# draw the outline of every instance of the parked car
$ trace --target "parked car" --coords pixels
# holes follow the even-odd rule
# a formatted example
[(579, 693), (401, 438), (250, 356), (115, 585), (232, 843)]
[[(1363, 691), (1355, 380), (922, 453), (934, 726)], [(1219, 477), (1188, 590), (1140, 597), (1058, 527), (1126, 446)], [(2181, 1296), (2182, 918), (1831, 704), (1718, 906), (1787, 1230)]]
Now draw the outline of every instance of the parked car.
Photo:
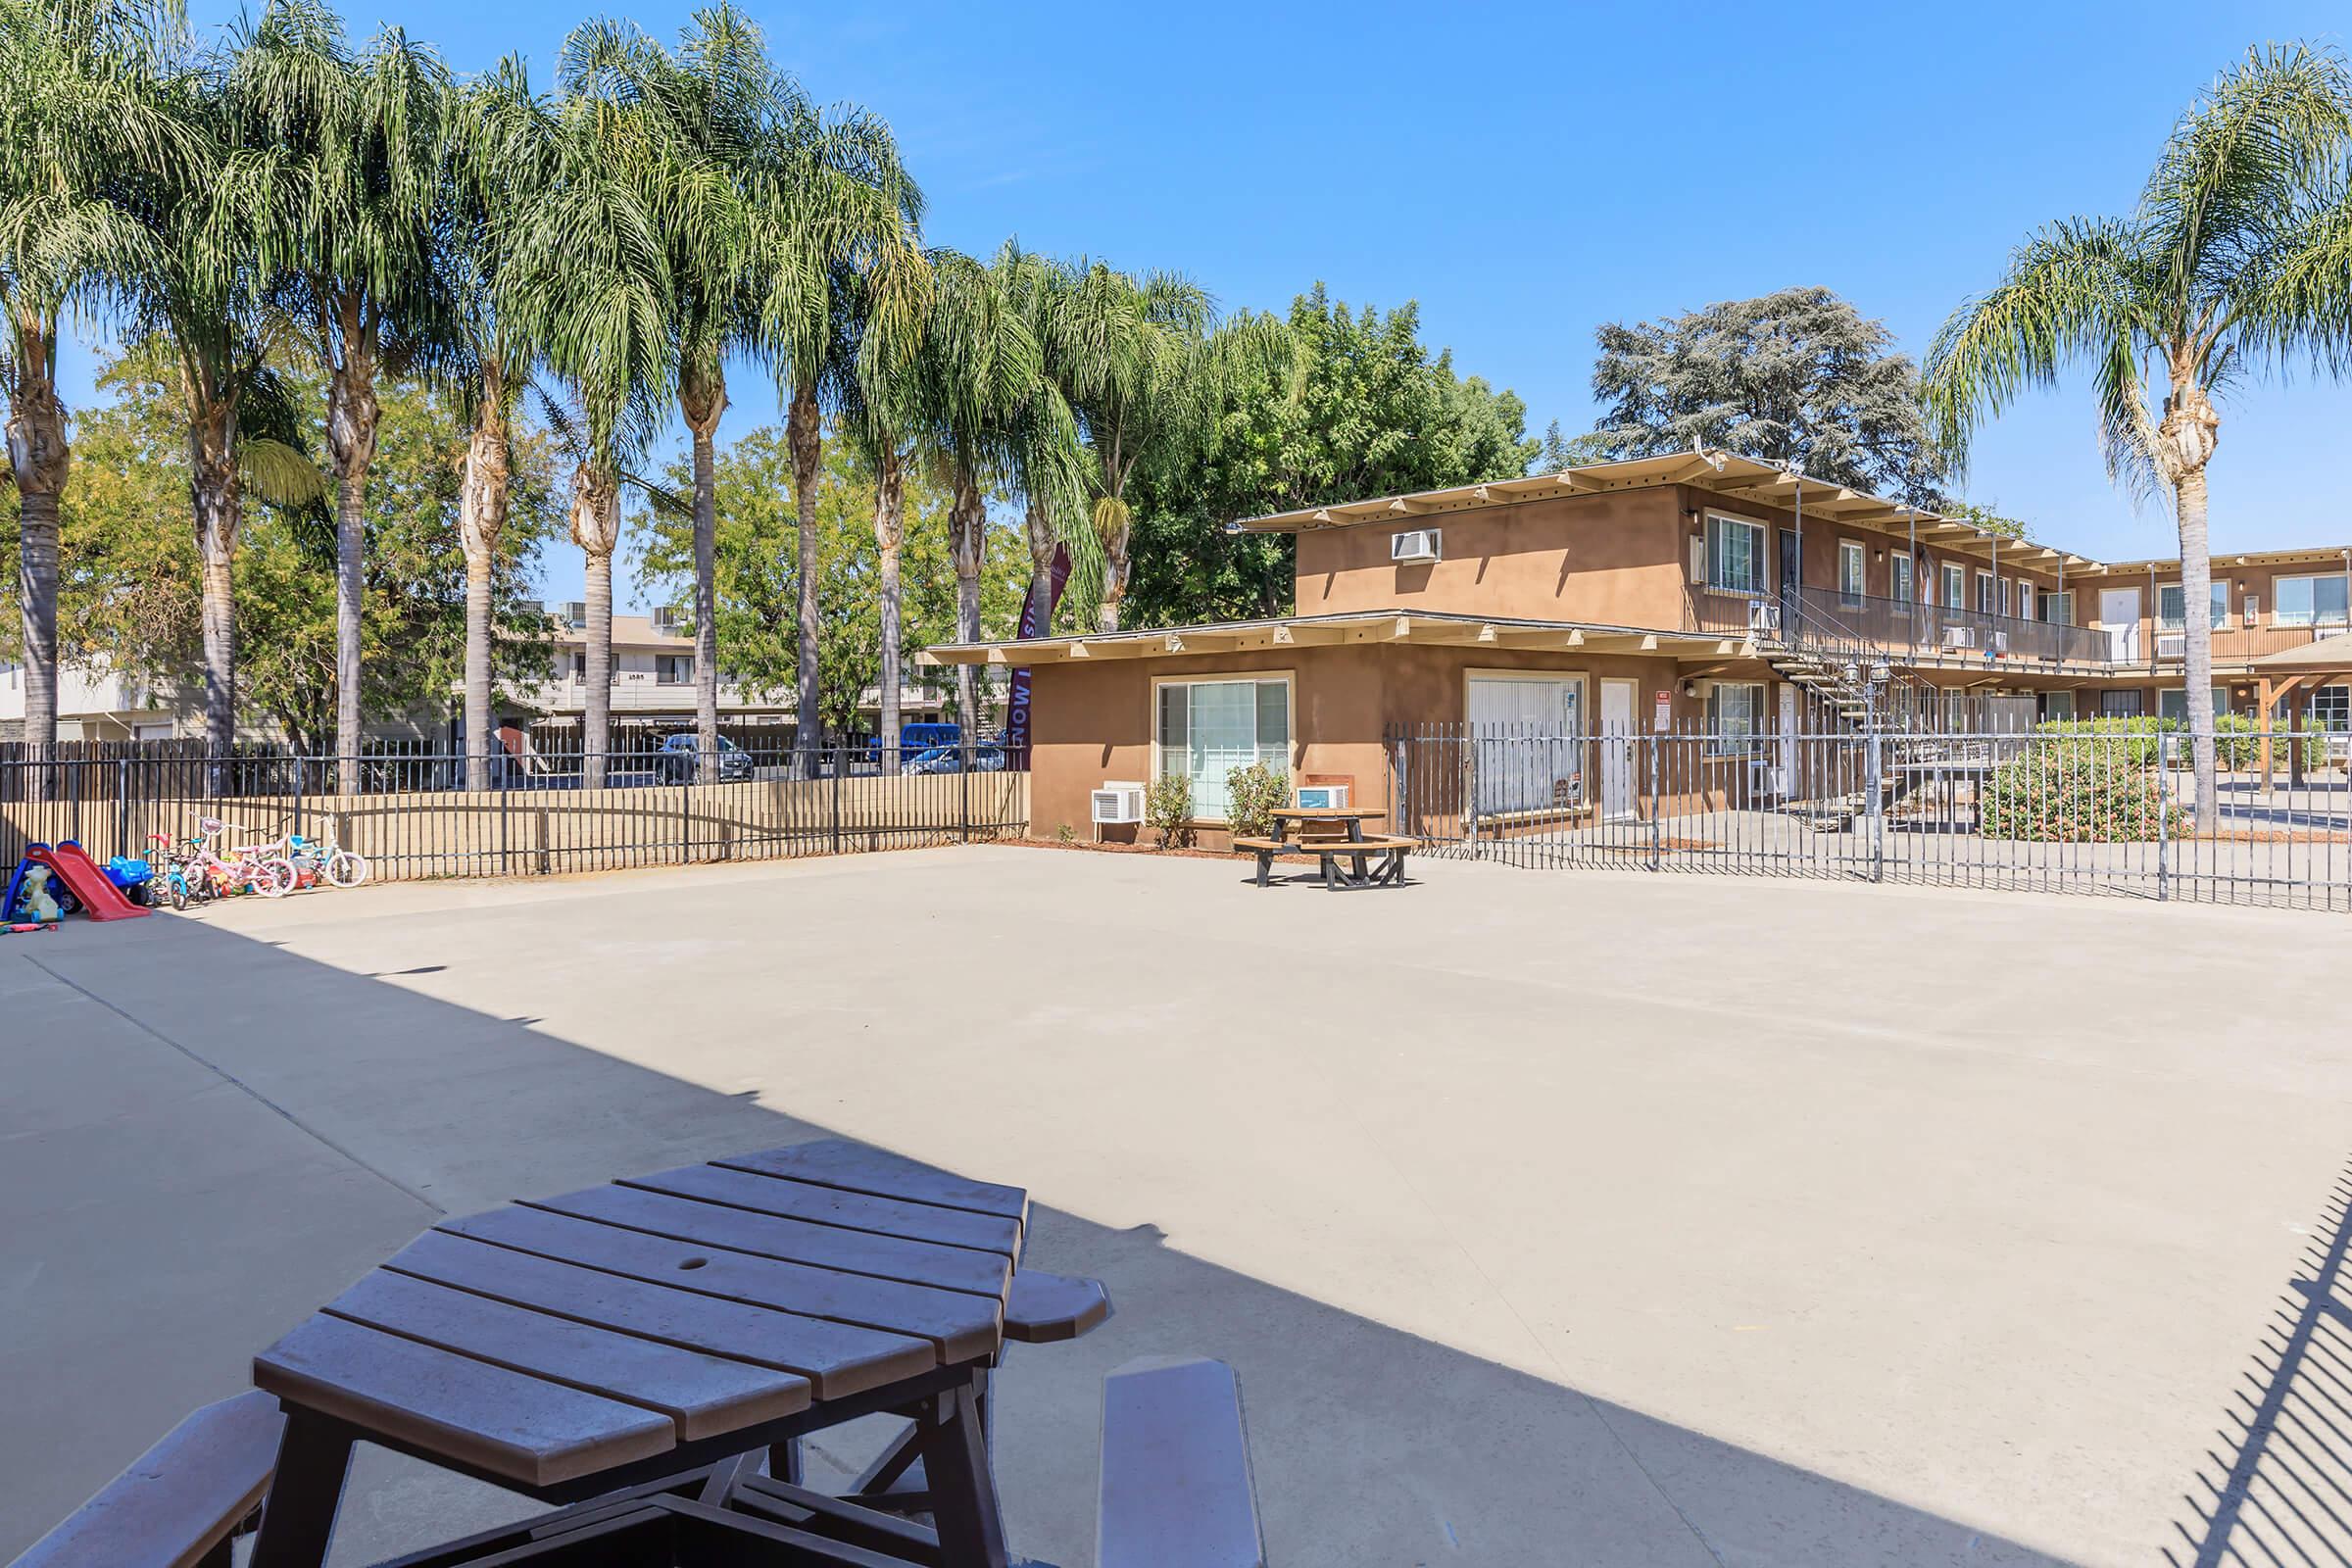
[[(959, 747), (938, 747), (923, 752), (908, 762), (905, 771), (916, 774), (951, 774), (962, 771), (962, 755)], [(972, 771), (981, 772), (1003, 771), (1005, 765), (1004, 755), (1001, 747), (984, 745), (973, 749)]]
[[(900, 736), (900, 756), (906, 759), (916, 752), (939, 748), (951, 748), (960, 744), (961, 736), (959, 723), (923, 721), (902, 724)], [(866, 745), (869, 760), (878, 766), (881, 760), (882, 740), (879, 734), (868, 738)]]
[[(681, 731), (664, 737), (656, 755), (659, 776), (666, 783), (686, 783), (698, 778), (697, 736)], [(755, 768), (753, 757), (722, 735), (719, 739), (718, 770), (721, 782), (743, 781), (753, 777)]]

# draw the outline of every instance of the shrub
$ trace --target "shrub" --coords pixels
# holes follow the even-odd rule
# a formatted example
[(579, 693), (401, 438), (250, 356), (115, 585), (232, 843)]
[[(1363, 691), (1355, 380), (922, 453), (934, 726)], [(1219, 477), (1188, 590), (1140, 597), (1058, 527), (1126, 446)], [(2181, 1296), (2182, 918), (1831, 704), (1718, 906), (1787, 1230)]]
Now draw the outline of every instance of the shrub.
[(1981, 814), (1984, 838), (2068, 843), (2132, 842), (2157, 839), (2160, 829), (2177, 836), (2187, 831), (2188, 815), (2167, 802), (2162, 780), (2151, 766), (2127, 760), (2128, 744), (2071, 744), (2034, 747), (1994, 770), (1984, 789)]
[(1147, 791), (1145, 820), (1159, 836), (1158, 847), (1162, 849), (1190, 846), (1194, 838), (1192, 826), (1193, 803), (1190, 778), (1183, 775), (1167, 775), (1153, 781)]
[(1231, 769), (1226, 777), (1230, 800), (1229, 816), (1233, 833), (1240, 837), (1272, 837), (1276, 828), (1272, 813), (1289, 804), (1289, 782), (1287, 773), (1261, 761)]
[[(2036, 734), (2065, 738), (2061, 749), (2141, 766), (2153, 765), (2159, 757), (2159, 734), (2169, 737), (2161, 744), (2167, 765), (2178, 769), (2193, 766), (2193, 747), (2181, 721), (2149, 715), (2070, 721), (2048, 721), (2036, 725)], [(2266, 724), (2254, 714), (2222, 712), (2215, 715), (2217, 765), (2225, 770), (2245, 771), (2258, 765), (2260, 738)], [(2302, 730), (2305, 767), (2317, 769), (2328, 763), (2324, 726), (2307, 716)], [(2274, 737), (2274, 767), (2283, 767), (2291, 760), (2289, 730), (2282, 720), (2271, 726)]]

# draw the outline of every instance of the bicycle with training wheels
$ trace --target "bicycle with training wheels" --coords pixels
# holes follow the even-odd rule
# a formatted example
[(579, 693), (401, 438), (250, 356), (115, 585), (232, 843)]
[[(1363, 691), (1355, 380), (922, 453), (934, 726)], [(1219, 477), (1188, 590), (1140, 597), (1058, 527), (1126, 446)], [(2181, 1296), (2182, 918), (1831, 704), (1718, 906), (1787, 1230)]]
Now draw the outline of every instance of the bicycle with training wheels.
[(150, 886), (150, 903), (168, 901), (175, 910), (184, 910), (191, 906), (208, 902), (216, 896), (216, 889), (201, 860), (201, 842), (195, 839), (177, 840), (169, 834), (157, 833), (148, 836), (157, 847), (155, 874)]
[(231, 828), (250, 833), (254, 829), (208, 816), (199, 821), (196, 857), (198, 867), (211, 883), (216, 894), (251, 891), (269, 899), (280, 898), (294, 889), (299, 879), (292, 862), (272, 843), (261, 842), (232, 845), (223, 854), (218, 842)]

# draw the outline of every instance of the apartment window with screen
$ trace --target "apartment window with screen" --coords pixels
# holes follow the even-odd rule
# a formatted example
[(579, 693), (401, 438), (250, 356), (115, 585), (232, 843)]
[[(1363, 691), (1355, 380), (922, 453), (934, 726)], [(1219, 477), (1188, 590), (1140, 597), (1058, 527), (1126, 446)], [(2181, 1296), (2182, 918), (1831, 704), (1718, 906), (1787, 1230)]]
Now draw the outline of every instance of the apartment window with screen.
[(1712, 514), (1707, 517), (1707, 587), (1718, 591), (1747, 594), (1765, 593), (1763, 541), (1765, 533), (1761, 525)]
[(1895, 601), (1908, 604), (1912, 598), (1912, 580), (1913, 561), (1906, 552), (1901, 555), (1891, 556), (1889, 560), (1889, 596)]
[(2069, 590), (2061, 592), (2049, 592), (2042, 595), (2040, 618), (2047, 623), (2072, 626), (2074, 622), (2074, 591)]
[(1232, 769), (1262, 761), (1288, 775), (1291, 720), (1289, 679), (1231, 678), (1160, 682), (1156, 689), (1157, 774), (1161, 777), (1183, 776), (1190, 780), (1195, 817), (1206, 820), (1225, 820), (1231, 812), (1227, 776)]
[[(2159, 692), (2159, 717), (2184, 725), (2187, 718), (2186, 691), (2182, 689), (2169, 689)], [(2218, 716), (2230, 713), (2229, 689), (2225, 686), (2217, 685), (2212, 687), (2213, 712)]]
[(2340, 573), (2319, 576), (2279, 577), (2273, 583), (2275, 624), (2292, 626), (2346, 623), (2347, 618), (2347, 578)]
[(1719, 754), (1743, 753), (1752, 750), (1764, 710), (1764, 686), (1759, 683), (1715, 682), (1707, 698), (1708, 751)]
[(1990, 615), (1995, 612), (1996, 600), (1993, 573), (1980, 568), (1976, 575), (1977, 587), (1977, 609), (1980, 613)]
[(656, 655), (656, 680), (662, 684), (692, 684), (694, 676), (693, 655)]
[(2032, 582), (2020, 581), (2018, 585), (2018, 617), (2030, 621), (2036, 618), (2035, 610), (2036, 588)]
[(1941, 566), (1942, 600), (1944, 608), (1957, 611), (1965, 609), (1965, 568), (1959, 564), (1946, 563)]
[[(2158, 624), (2160, 630), (2179, 631), (2184, 628), (2184, 590), (2180, 583), (2161, 585), (2158, 592)], [(2211, 611), (2209, 624), (2214, 629), (2224, 628), (2228, 623), (2228, 586), (2225, 581), (2209, 584), (2211, 593)]]
[(1863, 544), (1853, 541), (1840, 541), (1838, 545), (1838, 586), (1841, 598), (1850, 602), (1859, 600), (1866, 593), (1866, 553)]

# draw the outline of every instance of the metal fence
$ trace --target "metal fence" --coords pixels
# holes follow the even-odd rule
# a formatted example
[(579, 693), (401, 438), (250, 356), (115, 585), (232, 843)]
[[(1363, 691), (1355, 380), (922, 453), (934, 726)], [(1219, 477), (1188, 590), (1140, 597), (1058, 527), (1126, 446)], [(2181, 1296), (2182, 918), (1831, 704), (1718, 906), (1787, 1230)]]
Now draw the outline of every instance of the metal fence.
[(1002, 749), (982, 742), (950, 749), (827, 748), (805, 760), (788, 748), (733, 747), (718, 754), (709, 779), (692, 749), (651, 748), (601, 757), (495, 757), (485, 770), (447, 751), (389, 746), (360, 758), (358, 793), (336, 793), (340, 760), (252, 747), (219, 757), (180, 743), (62, 748), (50, 760), (0, 759), (0, 873), (31, 843), (74, 840), (96, 859), (149, 855), (159, 835), (184, 839), (207, 817), (230, 823), (226, 843), (267, 842), (290, 834), (334, 841), (368, 858), (372, 880), (542, 875), (621, 867), (870, 852), (1018, 835), (1026, 826), (1026, 775), (1006, 768)]
[(2192, 735), (2144, 720), (2137, 728), (2047, 727), (2023, 733), (1981, 729), (1549, 733), (1463, 723), (1395, 726), (1387, 734), (1388, 782), (1396, 829), (1435, 854), (1535, 867), (1590, 867), (1888, 881), (2352, 910), (2352, 798), (2343, 734), (2237, 729), (2215, 733), (2219, 791), (2212, 821), (2196, 819)]

